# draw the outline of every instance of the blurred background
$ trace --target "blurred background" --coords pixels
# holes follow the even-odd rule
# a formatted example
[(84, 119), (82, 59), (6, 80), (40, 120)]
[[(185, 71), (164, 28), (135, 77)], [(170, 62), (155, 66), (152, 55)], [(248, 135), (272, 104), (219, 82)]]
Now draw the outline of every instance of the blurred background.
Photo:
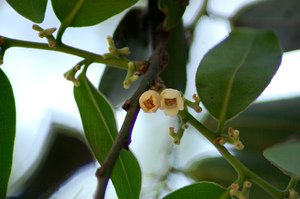
[[(23, 48), (10, 48), (5, 54), (4, 63), (1, 67), (11, 81), (16, 101), (17, 115), (17, 134), (15, 144), (13, 166), (8, 193), (11, 198), (49, 198), (52, 194), (52, 198), (92, 198), (97, 181), (94, 173), (99, 166), (95, 161), (84, 139), (80, 116), (73, 95), (73, 84), (64, 78), (63, 74), (79, 62), (81, 58), (62, 53)], [(143, 173), (142, 198), (159, 198), (171, 191), (196, 181), (211, 180), (228, 187), (237, 175), (223, 159), (219, 159), (219, 154), (194, 128), (189, 128), (183, 136), (180, 146), (174, 146), (168, 132), (170, 126), (178, 127), (178, 119), (164, 116), (161, 110), (154, 114), (145, 114), (140, 111), (132, 136), (132, 142), (130, 147), (139, 161)], [(246, 165), (254, 160), (265, 161), (256, 158), (266, 146), (261, 146), (256, 138), (267, 131), (275, 138), (269, 144), (277, 143), (300, 131), (300, 102), (300, 84), (299, 71), (300, 55), (298, 47), (284, 54), (280, 68), (270, 84), (252, 107), (242, 114), (239, 120), (232, 121), (232, 125), (239, 129), (243, 137), (243, 131), (251, 133), (253, 140), (246, 138), (245, 150), (240, 153), (233, 151)], [(209, 0), (207, 9), (211, 16), (203, 16), (196, 25), (187, 68), (187, 85), (185, 95), (189, 100), (196, 91), (195, 84), (195, 73), (202, 57), (211, 48), (227, 36), (231, 29), (231, 25), (228, 19), (235, 15), (241, 8), (257, 1), (243, 0)], [(89, 51), (101, 54), (108, 52), (107, 35), (112, 35), (118, 23), (125, 14), (126, 11), (96, 26), (80, 28), (68, 28), (63, 37), (63, 43)], [(10, 7), (6, 1), (0, 1), (0, 35), (7, 37), (38, 42), (44, 42), (32, 28), (33, 23), (19, 15)], [(189, 25), (202, 5), (202, 1), (190, 0), (190, 4), (187, 8), (184, 17), (184, 25)], [(88, 77), (97, 88), (105, 66), (101, 64), (93, 64), (89, 67)], [(44, 28), (59, 27), (60, 24), (53, 11), (49, 1), (44, 22), (40, 26)], [(274, 128), (274, 121), (284, 120), (290, 122), (276, 128), (276, 132), (270, 128), (264, 127), (253, 118), (258, 117), (270, 119), (270, 126)], [(204, 110), (202, 114), (194, 115), (212, 129), (216, 127), (215, 121), (211, 118), (207, 117)], [(288, 178), (273, 166), (269, 174), (275, 178), (288, 182)], [(300, 5), (292, 6), (292, 1), (287, 1), (290, 7), (287, 13), (293, 17), (300, 9)], [(125, 113), (121, 108), (115, 110), (119, 127), (122, 123)], [(110, 183), (106, 198), (116, 198), (113, 187)], [(258, 172), (265, 173), (261, 168), (255, 168), (262, 162), (254, 162), (250, 167)], [(140, 1), (134, 6), (145, 6), (147, 1)], [(222, 171), (223, 175), (218, 177), (212, 174)], [(275, 185), (285, 188), (281, 183), (273, 181)], [(251, 154), (244, 160), (243, 152)], [(274, 114), (280, 117), (273, 118)], [(210, 168), (212, 173), (207, 174)]]

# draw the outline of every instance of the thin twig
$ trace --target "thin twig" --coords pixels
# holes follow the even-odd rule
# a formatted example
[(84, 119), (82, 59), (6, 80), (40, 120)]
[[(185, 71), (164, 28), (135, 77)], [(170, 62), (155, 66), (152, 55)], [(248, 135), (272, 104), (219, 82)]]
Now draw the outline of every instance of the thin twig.
[(127, 114), (124, 121), (120, 131), (116, 138), (114, 143), (107, 156), (100, 168), (97, 170), (96, 175), (98, 179), (98, 183), (97, 190), (95, 196), (96, 199), (100, 199), (104, 198), (106, 187), (109, 179), (111, 175), (116, 162), (122, 149), (127, 149), (131, 141), (131, 133), (137, 116), (140, 108), (138, 103), (140, 95), (144, 92), (150, 89), (157, 79), (159, 74), (167, 64), (167, 48), (169, 33), (162, 30), (160, 30), (156, 39), (158, 44), (156, 49), (153, 54), (150, 58), (148, 62), (149, 63), (148, 70), (145, 75), (142, 82), (140, 83), (139, 87), (133, 95), (125, 104)]
[(83, 50), (63, 44), (64, 43), (59, 43), (55, 49), (53, 48), (49, 48), (48, 44), (46, 43), (33, 42), (15, 39), (13, 39), (5, 37), (1, 37), (1, 35), (0, 34), (0, 38), (3, 38), (3, 44), (1, 45), (2, 51), (2, 55), (5, 48), (6, 51), (8, 48), (15, 47), (19, 47), (32, 48), (41, 50), (45, 50), (61, 52), (68, 54), (74, 55), (85, 59), (89, 59), (93, 60), (93, 63), (100, 63), (110, 65), (116, 67), (127, 69), (128, 67), (128, 63), (130, 62), (134, 62), (135, 66), (139, 66), (143, 65), (144, 61), (134, 61), (129, 60), (124, 57), (117, 57), (119, 58), (113, 57), (105, 59), (104, 59), (102, 55), (87, 51)]

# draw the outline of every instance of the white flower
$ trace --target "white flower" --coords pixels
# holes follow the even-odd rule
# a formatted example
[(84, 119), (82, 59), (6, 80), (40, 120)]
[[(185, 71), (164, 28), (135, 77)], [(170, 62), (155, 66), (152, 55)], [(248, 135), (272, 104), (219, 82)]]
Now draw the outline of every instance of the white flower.
[(166, 89), (162, 91), (160, 95), (161, 99), (161, 105), (160, 109), (164, 110), (165, 115), (173, 117), (173, 116), (177, 115), (179, 110), (183, 110), (184, 108), (184, 100), (183, 100), (181, 92), (177, 91), (179, 90), (171, 89)]
[(157, 110), (160, 106), (160, 96), (157, 92), (152, 90), (148, 90), (141, 95), (139, 99), (139, 103), (141, 108), (144, 112), (149, 113), (156, 112)]

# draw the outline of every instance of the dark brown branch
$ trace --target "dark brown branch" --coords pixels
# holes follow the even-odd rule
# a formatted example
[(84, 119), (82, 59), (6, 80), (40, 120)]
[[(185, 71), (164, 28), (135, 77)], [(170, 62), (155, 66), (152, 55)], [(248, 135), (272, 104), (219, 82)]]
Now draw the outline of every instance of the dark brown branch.
[(158, 78), (159, 74), (167, 64), (168, 60), (167, 51), (167, 47), (168, 43), (169, 33), (162, 30), (160, 30), (157, 35), (156, 39), (157, 43), (156, 48), (148, 62), (148, 69), (144, 76), (143, 80), (140, 84), (138, 88), (131, 98), (127, 100), (125, 105), (127, 112), (126, 116), (120, 131), (116, 138), (114, 143), (107, 156), (100, 168), (97, 170), (96, 175), (98, 179), (98, 184), (96, 193), (95, 198), (100, 199), (104, 198), (106, 187), (109, 179), (113, 171), (113, 169), (121, 151), (123, 148), (127, 149), (131, 141), (131, 133), (139, 111), (139, 98), (142, 93), (150, 89), (155, 83)]

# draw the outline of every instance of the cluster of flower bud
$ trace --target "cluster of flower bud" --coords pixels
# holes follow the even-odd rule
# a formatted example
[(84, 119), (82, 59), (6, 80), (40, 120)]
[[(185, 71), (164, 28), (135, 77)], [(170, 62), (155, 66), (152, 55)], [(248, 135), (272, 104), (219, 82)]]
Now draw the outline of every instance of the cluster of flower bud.
[(117, 49), (114, 44), (114, 42), (111, 36), (107, 36), (107, 40), (109, 45), (108, 51), (109, 49), (109, 53), (103, 54), (103, 59), (105, 59), (109, 58), (113, 56), (126, 55), (130, 54), (129, 48), (128, 47), (120, 48), (122, 49)]
[(145, 92), (140, 96), (139, 101), (140, 106), (143, 111), (147, 113), (151, 113), (155, 112), (159, 109), (164, 110), (165, 115), (172, 117), (173, 117), (178, 114), (178, 111), (180, 111), (184, 109), (184, 103), (183, 94), (177, 90), (168, 88), (170, 89), (164, 89), (159, 95), (156, 91), (152, 90), (149, 90)]
[(68, 80), (73, 82), (75, 86), (79, 86), (80, 85), (79, 78), (78, 80), (75, 76), (77, 72), (78, 71), (80, 70), (82, 65), (80, 64), (82, 63), (80, 63), (76, 65), (71, 69), (65, 73), (64, 72), (64, 77)]
[(293, 189), (289, 189), (289, 197), (287, 198), (283, 198), (286, 199), (299, 199), (298, 193)]
[(139, 73), (137, 72), (133, 72), (135, 71), (135, 67), (133, 62), (128, 62), (128, 67), (127, 74), (123, 83), (123, 87), (126, 89), (129, 89), (131, 84), (132, 83), (138, 79), (139, 77)]
[(238, 184), (232, 184), (231, 186), (232, 190), (231, 188), (230, 193), (232, 196), (235, 196), (239, 198), (240, 199), (247, 199), (249, 198), (249, 194), (250, 188), (252, 185), (251, 181), (245, 180), (243, 184), (243, 188), (242, 191), (237, 190), (239, 189), (239, 188)]
[(223, 145), (228, 142), (234, 145), (237, 149), (241, 150), (245, 147), (244, 146), (240, 140), (239, 139), (239, 131), (237, 130), (235, 130), (231, 127), (229, 127), (228, 132), (229, 135), (223, 135), (222, 133), (221, 137), (217, 137), (214, 141), (214, 143), (218, 144)]
[(56, 28), (52, 28), (46, 29), (45, 30), (39, 26), (35, 24), (32, 27), (32, 29), (37, 31), (39, 32), (39, 36), (40, 38), (44, 38), (44, 37), (48, 40), (48, 44), (50, 48), (56, 49), (56, 41), (53, 35), (52, 34), (57, 30)]
[(173, 143), (176, 145), (180, 145), (181, 139), (183, 135), (185, 130), (188, 129), (189, 125), (186, 123), (185, 122), (187, 121), (182, 121), (181, 124), (180, 128), (178, 130), (176, 134), (175, 131), (175, 127), (169, 127), (169, 134), (173, 139)]

